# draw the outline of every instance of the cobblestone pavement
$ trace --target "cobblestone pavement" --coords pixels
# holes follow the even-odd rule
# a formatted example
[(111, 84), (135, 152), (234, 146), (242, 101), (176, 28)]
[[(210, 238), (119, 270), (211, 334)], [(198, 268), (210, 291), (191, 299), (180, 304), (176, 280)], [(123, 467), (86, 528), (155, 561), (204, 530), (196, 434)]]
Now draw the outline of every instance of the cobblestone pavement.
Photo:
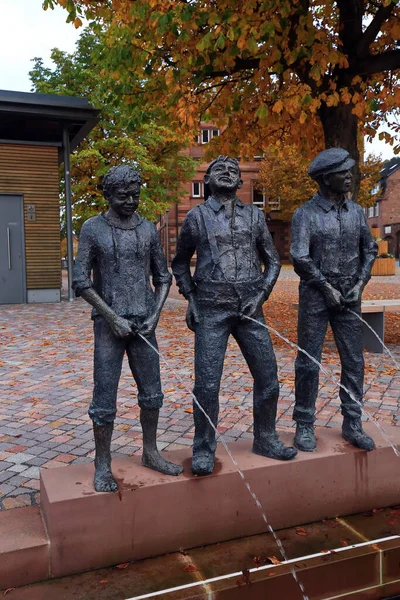
[[(89, 307), (81, 300), (56, 304), (0, 306), (0, 509), (6, 509), (34, 504), (39, 500), (39, 470), (93, 461), (94, 447), (91, 424), (87, 414), (92, 386), (92, 333)], [(164, 407), (161, 411), (158, 440), (160, 449), (174, 449), (191, 446), (193, 435), (191, 399), (189, 391), (193, 384), (193, 338), (184, 323), (186, 304), (176, 299), (176, 289), (166, 304), (157, 333), (160, 349), (180, 378), (162, 363), (162, 377), (165, 395)], [(252, 380), (236, 343), (231, 340), (227, 353), (220, 397), (221, 407), (219, 429), (228, 441), (252, 437), (251, 393)], [(383, 425), (400, 425), (397, 419), (400, 396), (400, 374), (388, 356), (366, 353), (365, 405), (368, 412), (378, 418)], [(141, 451), (141, 432), (135, 385), (125, 361), (119, 389), (118, 414), (112, 444), (113, 456), (130, 455)], [(293, 428), (292, 414), (295, 350), (273, 337), (278, 362), (281, 391), (279, 403), (279, 428)], [(321, 374), (317, 425), (338, 426), (341, 422), (337, 387), (333, 381)], [(295, 326), (295, 311), (291, 305), (297, 285), (292, 269), (283, 270), (273, 296), (279, 303), (290, 305), (289, 315)], [(339, 375), (338, 357), (332, 342), (328, 338), (323, 357), (324, 366), (332, 371), (334, 379)], [(390, 348), (400, 362), (400, 346), (391, 344)], [(266, 313), (270, 315), (271, 299), (266, 305)], [(287, 335), (293, 340), (293, 327)], [(388, 283), (399, 283), (397, 276)]]

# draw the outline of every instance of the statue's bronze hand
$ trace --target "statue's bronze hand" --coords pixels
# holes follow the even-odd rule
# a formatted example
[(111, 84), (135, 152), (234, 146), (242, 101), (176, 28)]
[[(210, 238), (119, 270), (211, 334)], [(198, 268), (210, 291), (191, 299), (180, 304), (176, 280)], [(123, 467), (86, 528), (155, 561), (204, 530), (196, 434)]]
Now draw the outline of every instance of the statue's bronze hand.
[(128, 320), (120, 316), (116, 316), (116, 317), (109, 321), (110, 328), (115, 336), (119, 338), (126, 338), (133, 335), (131, 324)]
[(159, 313), (156, 313), (149, 315), (138, 329), (138, 333), (139, 333), (144, 336), (148, 336), (152, 334), (155, 330), (157, 326), (159, 318)]
[(189, 303), (186, 315), (186, 323), (189, 329), (194, 332), (196, 329), (197, 325), (199, 321), (199, 316), (197, 306), (195, 301), (193, 297), (189, 297)]

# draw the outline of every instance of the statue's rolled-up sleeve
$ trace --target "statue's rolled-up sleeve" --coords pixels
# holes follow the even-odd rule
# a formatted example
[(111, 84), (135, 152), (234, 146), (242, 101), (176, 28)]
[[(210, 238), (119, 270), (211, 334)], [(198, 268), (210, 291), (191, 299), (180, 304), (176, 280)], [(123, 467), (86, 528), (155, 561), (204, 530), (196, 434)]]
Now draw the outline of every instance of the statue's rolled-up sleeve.
[(152, 228), (151, 249), (151, 264), (152, 280), (154, 287), (157, 287), (164, 284), (170, 285), (172, 281), (172, 276), (168, 270), (167, 262), (156, 227), (153, 224)]
[(361, 217), (360, 254), (361, 271), (360, 272), (360, 279), (365, 285), (371, 277), (371, 272), (374, 261), (378, 253), (378, 245), (372, 236), (366, 220), (365, 214), (360, 209)]
[(263, 286), (266, 296), (268, 297), (274, 286), (278, 277), (281, 268), (279, 255), (273, 243), (272, 237), (268, 229), (263, 213), (257, 209), (258, 213), (258, 221), (259, 219), (258, 228), (259, 231), (257, 241), (257, 246), (259, 254), (264, 265), (264, 279)]
[(172, 262), (172, 270), (180, 293), (186, 298), (188, 297), (191, 292), (195, 291), (196, 287), (191, 274), (190, 266), (190, 262), (196, 248), (196, 242), (194, 232), (194, 220), (195, 218), (192, 212), (189, 212), (183, 224), (178, 238), (176, 254)]
[(91, 273), (95, 256), (95, 244), (92, 235), (90, 222), (88, 221), (83, 224), (79, 238), (79, 245), (77, 257), (74, 265), (72, 287), (77, 297), (80, 296), (82, 292), (86, 289), (93, 287), (93, 283), (91, 277)]

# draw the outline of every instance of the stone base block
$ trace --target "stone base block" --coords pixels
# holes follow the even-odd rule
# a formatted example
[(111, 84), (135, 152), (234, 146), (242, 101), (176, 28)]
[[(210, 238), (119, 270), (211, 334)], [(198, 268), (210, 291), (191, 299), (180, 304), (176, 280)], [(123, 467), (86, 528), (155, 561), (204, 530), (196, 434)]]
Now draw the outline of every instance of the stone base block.
[(49, 576), (49, 545), (38, 507), (27, 507), (0, 512), (0, 589), (5, 589), (23, 585), (43, 580)]
[[(57, 577), (116, 564), (261, 533), (266, 530), (265, 522), (237, 471), (223, 448), (218, 447), (215, 474), (201, 478), (190, 475), (191, 449), (164, 453), (168, 458), (184, 465), (184, 474), (176, 478), (162, 475), (141, 466), (139, 457), (113, 460), (113, 471), (119, 482), (119, 491), (113, 494), (96, 493), (93, 488), (94, 466), (88, 464), (41, 471), (41, 506), (51, 544), (50, 555), (52, 577)], [(376, 508), (400, 504), (399, 460), (388, 443), (380, 439), (372, 424), (365, 428), (377, 441), (377, 449), (369, 453), (354, 448), (342, 440), (339, 429), (317, 428), (318, 451), (314, 453), (300, 453), (293, 461), (279, 462), (251, 454), (251, 441), (240, 441), (229, 445), (246, 479), (264, 507), (268, 520), (276, 530), (329, 518), (357, 513)], [(400, 444), (400, 430), (393, 427), (389, 429), (394, 443)], [(291, 436), (286, 433), (281, 436), (289, 444)]]

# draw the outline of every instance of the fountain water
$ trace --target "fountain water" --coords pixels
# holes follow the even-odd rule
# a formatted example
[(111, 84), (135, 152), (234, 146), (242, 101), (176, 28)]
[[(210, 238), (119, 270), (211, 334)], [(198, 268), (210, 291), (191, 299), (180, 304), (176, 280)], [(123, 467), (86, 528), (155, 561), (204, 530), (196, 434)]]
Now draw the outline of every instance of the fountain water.
[(400, 365), (399, 364), (390, 350), (384, 343), (384, 342), (376, 332), (370, 325), (368, 322), (363, 319), (362, 318), (359, 314), (354, 311), (348, 308), (349, 312), (350, 312), (354, 315), (364, 324), (371, 330), (376, 337), (382, 344), (382, 346), (386, 351), (392, 359), (396, 367), (396, 368), (400, 369)]
[[(299, 587), (303, 596), (303, 600), (309, 600), (302, 583), (299, 579), (295, 570), (291, 565), (281, 541), (272, 527), (269, 522), (265, 511), (255, 493), (246, 479), (236, 460), (223, 437), (217, 430), (210, 418), (204, 410), (191, 390), (188, 389), (180, 376), (158, 349), (153, 346), (145, 337), (139, 334), (142, 339), (155, 351), (184, 387), (185, 391), (191, 395), (194, 401), (214, 430), (220, 441), (243, 481), (249, 493), (252, 497), (269, 531), (272, 535), (283, 559), (286, 564), (289, 564), (291, 573)], [(384, 428), (366, 411), (363, 406), (341, 382), (336, 379), (334, 375), (324, 368), (322, 364), (306, 351), (277, 331), (277, 330), (250, 317), (244, 316), (249, 320), (253, 321), (276, 335), (286, 343), (304, 354), (317, 365), (322, 372), (337, 385), (348, 393), (352, 400), (360, 406), (363, 415), (374, 423), (384, 439), (390, 444), (396, 456), (400, 457), (400, 450), (393, 444)], [(379, 337), (374, 330), (372, 330), (381, 342), (383, 346), (391, 357), (397, 368), (398, 363), (390, 351)], [(359, 319), (372, 329), (358, 314), (351, 310)]]
[(268, 530), (272, 535), (284, 561), (289, 564), (291, 574), (298, 585), (303, 596), (303, 600), (309, 600), (308, 596), (301, 581), (300, 581), (294, 568), (289, 562), (289, 560), (281, 541), (272, 527), (269, 522), (265, 511), (256, 495), (239, 466), (222, 435), (220, 434), (208, 415), (204, 410), (191, 390), (187, 388), (184, 382), (174, 368), (169, 363), (159, 350), (154, 346), (143, 336), (140, 333), (139, 335), (158, 355), (175, 375), (179, 382), (183, 385), (186, 392), (191, 395), (196, 405), (204, 415), (216, 433), (224, 448), (235, 467), (259, 510)]
[(319, 369), (332, 381), (347, 393), (355, 403), (359, 405), (363, 415), (375, 425), (383, 437), (389, 444), (392, 448), (396, 456), (400, 458), (400, 450), (393, 443), (390, 439), (387, 433), (380, 423), (371, 416), (364, 408), (361, 402), (356, 399), (346, 386), (336, 379), (334, 375), (324, 368), (322, 364), (306, 351), (290, 340), (281, 334), (275, 329), (254, 319), (251, 317), (245, 316), (246, 319), (251, 320), (270, 331), (291, 346), (304, 354), (313, 362), (318, 365)]

